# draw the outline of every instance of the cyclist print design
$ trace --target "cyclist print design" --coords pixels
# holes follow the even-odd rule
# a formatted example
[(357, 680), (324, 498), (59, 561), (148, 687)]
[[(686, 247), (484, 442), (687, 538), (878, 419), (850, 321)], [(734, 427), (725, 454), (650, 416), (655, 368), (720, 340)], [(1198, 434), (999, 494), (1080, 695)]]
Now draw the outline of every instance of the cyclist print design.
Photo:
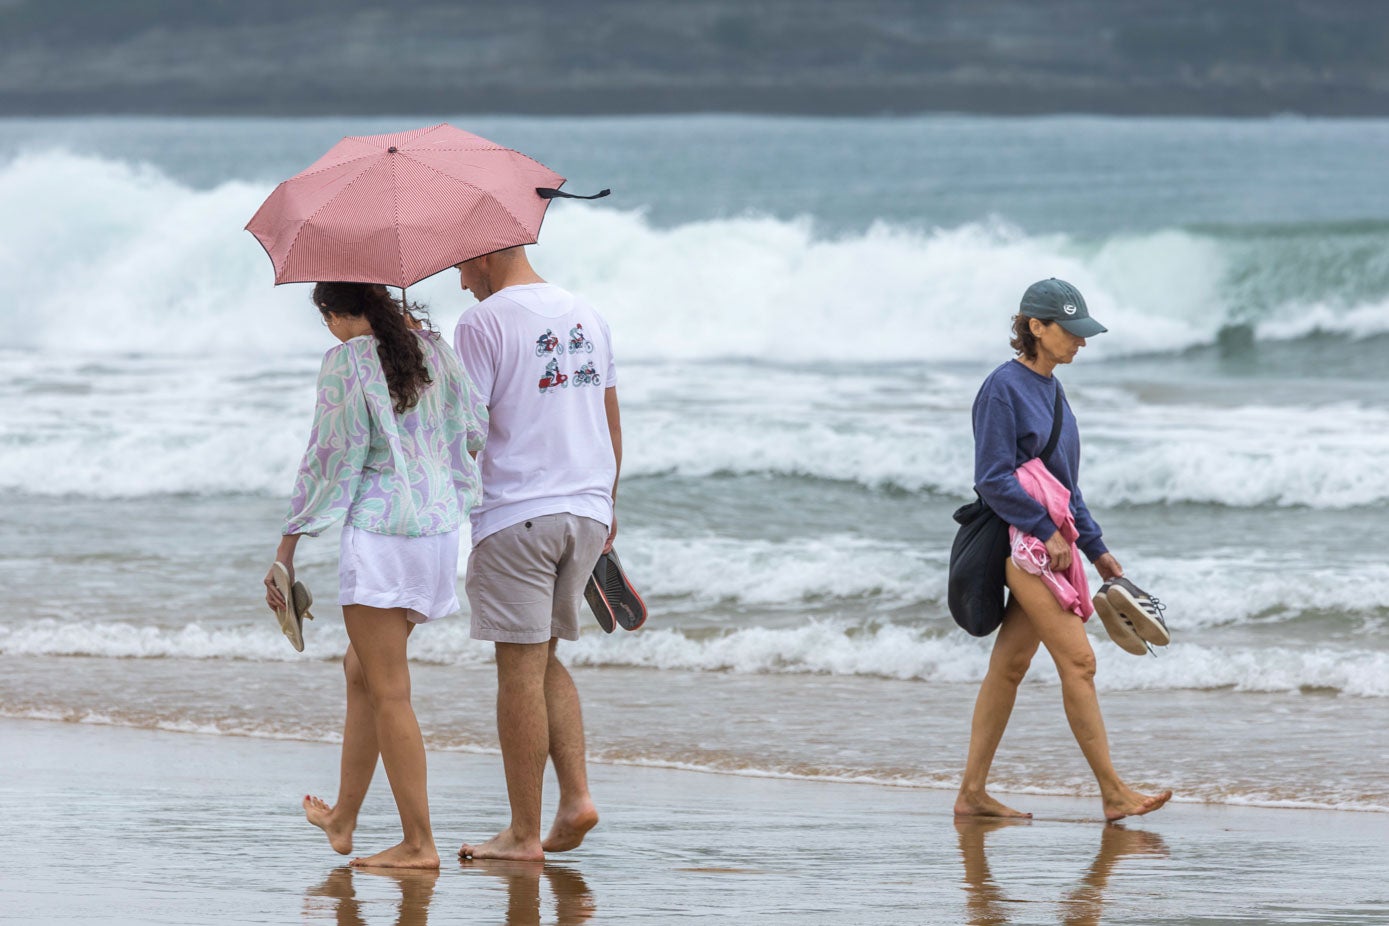
[(591, 385), (596, 386), (600, 385), (600, 378), (599, 374), (596, 370), (593, 361), (588, 361), (582, 367), (574, 371), (573, 379), (573, 383), (576, 388), (586, 385)]

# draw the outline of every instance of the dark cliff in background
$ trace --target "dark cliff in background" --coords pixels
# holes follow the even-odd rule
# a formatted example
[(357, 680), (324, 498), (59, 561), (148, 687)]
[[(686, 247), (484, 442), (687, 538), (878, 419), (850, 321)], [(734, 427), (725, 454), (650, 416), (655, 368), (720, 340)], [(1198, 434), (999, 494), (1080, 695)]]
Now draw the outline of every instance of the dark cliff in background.
[(0, 114), (303, 114), (728, 112), (858, 114), (946, 111), (1001, 113), (1087, 112), (1149, 114), (1389, 114), (1389, 3), (1378, 0), (697, 0), (397, 0), (389, 4), (350, 0), (0, 0)]

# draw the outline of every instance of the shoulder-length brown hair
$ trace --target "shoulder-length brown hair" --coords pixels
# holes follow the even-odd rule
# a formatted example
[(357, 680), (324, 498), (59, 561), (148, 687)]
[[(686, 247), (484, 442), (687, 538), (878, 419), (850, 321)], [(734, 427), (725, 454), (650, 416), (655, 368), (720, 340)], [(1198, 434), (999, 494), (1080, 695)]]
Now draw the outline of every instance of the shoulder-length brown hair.
[[(1013, 316), (1012, 325), (1012, 337), (1009, 344), (1017, 354), (1027, 360), (1036, 360), (1038, 339), (1031, 331), (1030, 326), (1031, 317), (1019, 314)], [(1052, 325), (1052, 320), (1036, 319), (1044, 325)]]

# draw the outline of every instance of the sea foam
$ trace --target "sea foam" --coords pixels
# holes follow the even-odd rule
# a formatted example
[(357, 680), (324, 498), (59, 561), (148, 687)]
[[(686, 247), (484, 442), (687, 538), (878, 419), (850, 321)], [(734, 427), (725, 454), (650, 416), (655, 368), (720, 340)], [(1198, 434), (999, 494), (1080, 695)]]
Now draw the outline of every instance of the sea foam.
[[(611, 637), (592, 630), (566, 649), (566, 660), (579, 666), (649, 668), (680, 671), (842, 675), (944, 683), (978, 684), (986, 672), (992, 640), (968, 638), (961, 633), (895, 624), (867, 624), (836, 620), (811, 620), (794, 627), (754, 627), (715, 633), (656, 629)], [(1389, 653), (1342, 644), (1249, 646), (1187, 643), (1162, 651), (1160, 657), (1135, 659), (1096, 637), (1099, 687), (1108, 690), (1230, 689), (1253, 692), (1296, 692), (1315, 688), (1368, 699), (1389, 697)], [(194, 624), (177, 629), (112, 622), (72, 624), (41, 620), (11, 627), (0, 626), (0, 654), (268, 661), (340, 659), (347, 647), (346, 633), (332, 624), (314, 628), (309, 655), (295, 654), (272, 626), (265, 623), (211, 627)], [(469, 639), (466, 622), (452, 621), (414, 636), (410, 658), (423, 664), (484, 665), (492, 659), (491, 646)], [(1056, 675), (1048, 660), (1038, 659), (1029, 678), (1032, 684), (1056, 685)]]
[[(1223, 324), (1248, 320), (1249, 306), (1235, 279), (1250, 270), (1245, 245), (1179, 228), (1086, 242), (1063, 234), (1030, 235), (998, 218), (931, 230), (879, 223), (860, 233), (826, 237), (810, 218), (733, 217), (656, 228), (641, 212), (568, 204), (551, 212), (537, 256), (543, 271), (601, 305), (617, 333), (619, 355), (679, 359), (738, 357), (784, 360), (986, 360), (995, 356), (1020, 288), (1038, 277), (1057, 275), (1076, 283), (1113, 332), (1094, 347), (1098, 355), (1174, 349), (1213, 341)], [(301, 285), (273, 289), (271, 263), (243, 226), (270, 190), (268, 185), (233, 180), (209, 189), (192, 189), (147, 166), (60, 151), (35, 151), (0, 162), (0, 342), (32, 348), (110, 352), (259, 355), (319, 351), (323, 338)], [(1344, 269), (1315, 271), (1327, 284), (1313, 313), (1300, 292), (1285, 300), (1272, 293), (1257, 316), (1263, 336), (1284, 337), (1315, 327), (1362, 335), (1389, 331), (1389, 292), (1370, 299), (1355, 279), (1334, 291)], [(446, 327), (469, 302), (449, 272), (417, 285), (413, 294), (433, 304)], [(1337, 254), (1306, 257), (1333, 262)]]
[[(612, 320), (623, 370), (628, 476), (740, 474), (825, 479), (960, 499), (970, 492), (972, 449), (968, 411), (981, 371), (999, 358), (1020, 283), (1051, 273), (1076, 281), (1112, 330), (1089, 347), (1098, 359), (1213, 344), (1227, 323), (1253, 321), (1257, 337), (1299, 338), (1322, 330), (1352, 339), (1389, 333), (1389, 299), (1362, 280), (1337, 293), (1330, 267), (1317, 270), (1328, 289), (1317, 302), (1269, 300), (1257, 313), (1233, 297), (1226, 278), (1258, 243), (1177, 229), (1083, 241), (1059, 234), (1029, 235), (999, 219), (929, 230), (880, 223), (861, 232), (825, 237), (812, 221), (739, 216), (658, 228), (641, 213), (574, 204), (553, 210), (538, 257), (547, 273), (591, 297)], [(53, 151), (18, 155), (0, 170), (0, 490), (125, 498), (170, 493), (285, 495), (304, 447), (317, 361), (329, 344), (302, 286), (273, 288), (271, 264), (243, 226), (269, 188), (242, 180), (194, 190), (149, 167)], [(1145, 396), (1131, 389), (1088, 387), (1081, 380), (1067, 391), (1086, 428), (1086, 494), (1105, 505), (1189, 503), (1341, 509), (1389, 501), (1381, 470), (1389, 448), (1389, 413), (1353, 402), (1243, 405)], [(433, 304), (442, 331), (471, 300), (446, 272), (411, 290)], [(1298, 253), (1280, 238), (1277, 253), (1295, 261)], [(1307, 259), (1335, 261), (1323, 248)]]

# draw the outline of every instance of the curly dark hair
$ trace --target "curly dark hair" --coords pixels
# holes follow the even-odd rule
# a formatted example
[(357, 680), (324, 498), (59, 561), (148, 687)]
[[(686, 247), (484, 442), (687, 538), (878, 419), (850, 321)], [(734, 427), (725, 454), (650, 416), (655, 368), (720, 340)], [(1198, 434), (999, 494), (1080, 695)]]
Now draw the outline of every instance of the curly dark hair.
[(315, 305), (325, 317), (330, 312), (339, 315), (366, 318), (377, 341), (378, 351), (395, 412), (401, 414), (418, 403), (422, 390), (432, 382), (418, 338), (410, 329), (429, 327), (427, 317), (420, 306), (411, 303), (405, 310), (390, 294), (384, 285), (352, 282), (319, 282), (315, 286), (311, 295)]
[[(1028, 360), (1036, 360), (1038, 339), (1032, 332), (1029, 324), (1031, 317), (1019, 314), (1013, 316), (1012, 325), (1013, 336), (1010, 340), (1010, 345), (1018, 355)], [(1053, 320), (1036, 319), (1047, 326), (1053, 324)]]

